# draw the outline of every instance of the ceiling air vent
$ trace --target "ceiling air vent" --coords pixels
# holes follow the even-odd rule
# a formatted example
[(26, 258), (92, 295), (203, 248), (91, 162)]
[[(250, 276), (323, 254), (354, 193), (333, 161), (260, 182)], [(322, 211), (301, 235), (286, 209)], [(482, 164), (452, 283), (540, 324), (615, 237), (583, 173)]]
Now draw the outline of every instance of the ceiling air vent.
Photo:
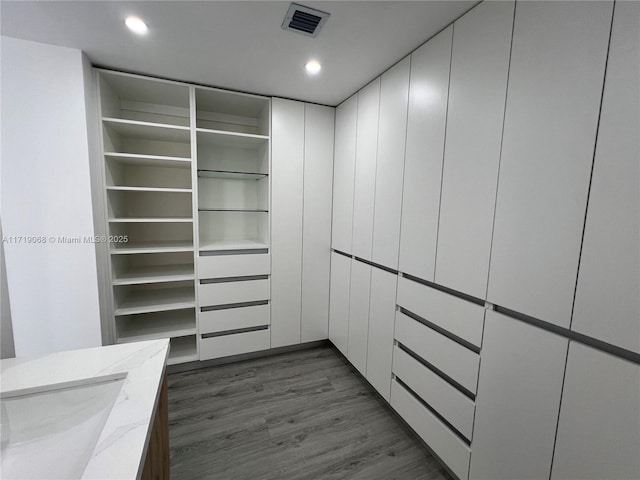
[(282, 29), (292, 31), (315, 38), (319, 33), (321, 29), (326, 22), (330, 14), (325, 12), (294, 3), (292, 3), (289, 8), (282, 24)]

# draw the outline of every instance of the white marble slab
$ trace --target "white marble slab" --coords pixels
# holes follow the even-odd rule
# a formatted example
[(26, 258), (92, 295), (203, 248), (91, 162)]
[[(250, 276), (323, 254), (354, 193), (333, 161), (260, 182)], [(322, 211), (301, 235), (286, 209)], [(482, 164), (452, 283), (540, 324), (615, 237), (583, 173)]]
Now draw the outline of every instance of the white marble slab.
[[(163, 378), (169, 349), (169, 341), (165, 339), (55, 353), (32, 359), (9, 359), (0, 361), (0, 394), (6, 407), (20, 395), (39, 394), (41, 400), (45, 395), (51, 412), (65, 412), (64, 405), (55, 405), (55, 402), (65, 402), (67, 407), (76, 391), (79, 399), (90, 389), (83, 386), (100, 381), (114, 382), (115, 388), (110, 390), (116, 398), (107, 416), (98, 422), (89, 414), (95, 425), (104, 425), (82, 474), (76, 478), (89, 479), (135, 479), (140, 475), (146, 454), (146, 446), (152, 428), (155, 408)], [(33, 462), (25, 463), (24, 474), (19, 478), (29, 478), (28, 473), (35, 471), (32, 463), (42, 463), (47, 459), (78, 464), (78, 453), (71, 440), (65, 439), (65, 434), (71, 436), (78, 425), (68, 429), (51, 428), (50, 439), (46, 429), (37, 433), (39, 441), (34, 441), (31, 447), (28, 438), (5, 451), (2, 461), (11, 456), (12, 460), (30, 458)], [(54, 413), (48, 419), (50, 425), (58, 424)], [(59, 421), (73, 424), (75, 419), (59, 417)], [(104, 407), (95, 409), (97, 415), (106, 416)], [(51, 390), (62, 388), (60, 396)], [(80, 422), (78, 412), (78, 423), (87, 424), (86, 419)], [(8, 455), (13, 447), (15, 455)], [(16, 472), (14, 463), (12, 471)]]

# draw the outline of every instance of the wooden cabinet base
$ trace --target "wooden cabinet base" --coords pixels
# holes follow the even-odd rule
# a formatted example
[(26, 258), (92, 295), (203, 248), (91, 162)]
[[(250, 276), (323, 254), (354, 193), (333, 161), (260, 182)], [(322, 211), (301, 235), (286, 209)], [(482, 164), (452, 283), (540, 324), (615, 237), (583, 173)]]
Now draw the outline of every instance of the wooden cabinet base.
[(169, 480), (170, 475), (169, 456), (168, 415), (168, 397), (166, 373), (165, 373), (152, 430), (149, 440), (146, 457), (141, 477), (141, 480)]

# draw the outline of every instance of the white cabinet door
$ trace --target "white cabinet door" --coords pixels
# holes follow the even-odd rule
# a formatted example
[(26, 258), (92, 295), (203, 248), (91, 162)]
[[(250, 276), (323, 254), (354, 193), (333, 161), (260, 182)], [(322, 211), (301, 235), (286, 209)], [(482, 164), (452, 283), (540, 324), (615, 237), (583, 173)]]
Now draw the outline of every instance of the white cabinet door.
[(433, 282), (434, 277), (441, 181), (444, 146), (452, 35), (453, 27), (449, 27), (411, 54), (411, 63), (402, 210), (399, 263), (399, 270)]
[(369, 315), (371, 273), (372, 267), (359, 261), (352, 260), (351, 269), (349, 309), (348, 343), (347, 350), (347, 358), (359, 371), (362, 375), (366, 376)]
[(469, 478), (479, 480), (536, 480), (549, 478), (559, 409), (564, 369), (569, 340), (538, 328), (491, 311), (487, 311), (481, 357)]
[(393, 349), (394, 325), (396, 302), (397, 275), (374, 267), (371, 274), (371, 289), (369, 315), (367, 358), (367, 379), (388, 402), (390, 395)]
[(499, 178), (487, 298), (491, 302), (563, 327), (569, 328), (589, 185), (612, 14), (612, 2), (520, 2), (516, 9)]
[(478, 298), (486, 299), (486, 292), (501, 143), (514, 11), (514, 2), (484, 2), (454, 23), (446, 139), (435, 273), (435, 282)]
[(401, 211), (408, 101), (410, 57), (406, 57), (381, 76), (379, 125), (378, 130), (378, 158), (376, 172), (372, 261), (382, 265), (397, 269), (398, 263)]
[(640, 478), (640, 365), (613, 356), (572, 341), (569, 350), (551, 479), (562, 480), (572, 478), (598, 480), (602, 479), (621, 480)]
[(303, 195), (304, 119), (304, 103), (274, 98), (272, 102), (272, 152), (271, 183), (272, 189), (271, 212), (271, 319), (271, 348), (300, 343), (301, 292), (302, 278), (302, 241)]
[(615, 11), (602, 108), (580, 265), (572, 327), (576, 331), (635, 352), (640, 352), (640, 146), (638, 136), (640, 128), (640, 2), (617, 2)]
[(341, 351), (343, 355), (347, 356), (349, 315), (350, 282), (351, 272), (351, 258), (335, 253), (331, 253), (331, 271), (330, 294), (329, 331), (329, 340)]
[(380, 88), (380, 79), (378, 78), (357, 93), (357, 113), (356, 156), (353, 207), (353, 236), (352, 251), (346, 252), (371, 261), (373, 233), (375, 182), (377, 154), (378, 120)]
[(351, 254), (352, 242), (353, 208), (356, 138), (357, 109), (358, 101), (357, 95), (353, 95), (336, 108), (335, 121), (335, 138), (333, 191), (332, 242), (332, 248)]
[(301, 342), (307, 342), (328, 338), (328, 322), (330, 267), (331, 197), (332, 187), (334, 126), (335, 108), (305, 104), (305, 122), (303, 216), (303, 236)]

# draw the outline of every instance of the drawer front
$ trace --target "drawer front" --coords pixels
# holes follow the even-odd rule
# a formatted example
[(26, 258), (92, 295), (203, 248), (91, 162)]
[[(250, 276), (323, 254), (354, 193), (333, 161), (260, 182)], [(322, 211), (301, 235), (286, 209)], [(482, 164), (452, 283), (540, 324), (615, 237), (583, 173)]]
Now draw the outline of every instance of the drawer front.
[(258, 275), (270, 274), (270, 255), (266, 253), (264, 254), (226, 255), (198, 256), (198, 279), (204, 279), (221, 278), (228, 277)]
[(270, 279), (261, 279), (259, 280), (253, 280), (226, 282), (203, 284), (198, 284), (198, 300), (199, 306), (209, 306), (267, 300), (270, 298)]
[(206, 360), (264, 350), (270, 349), (270, 328), (266, 329), (207, 338), (200, 337), (199, 344), (200, 360)]
[(398, 413), (461, 480), (467, 480), (469, 471), (470, 451), (469, 447), (435, 416), (427, 409), (396, 381), (392, 381), (391, 394), (391, 405)]
[(396, 312), (395, 338), (400, 342), (436, 368), (471, 392), (476, 393), (479, 364), (479, 356), (474, 352), (408, 316), (400, 312)]
[(402, 277), (399, 279), (397, 303), (402, 307), (478, 347), (481, 347), (484, 318), (484, 307)]
[(203, 312), (199, 312), (199, 325), (201, 334), (227, 331), (237, 329), (255, 327), (270, 324), (270, 304), (233, 308), (228, 308)]
[(473, 401), (400, 348), (395, 346), (393, 357), (393, 373), (445, 419), (469, 441), (472, 437), (473, 424), (475, 405)]

